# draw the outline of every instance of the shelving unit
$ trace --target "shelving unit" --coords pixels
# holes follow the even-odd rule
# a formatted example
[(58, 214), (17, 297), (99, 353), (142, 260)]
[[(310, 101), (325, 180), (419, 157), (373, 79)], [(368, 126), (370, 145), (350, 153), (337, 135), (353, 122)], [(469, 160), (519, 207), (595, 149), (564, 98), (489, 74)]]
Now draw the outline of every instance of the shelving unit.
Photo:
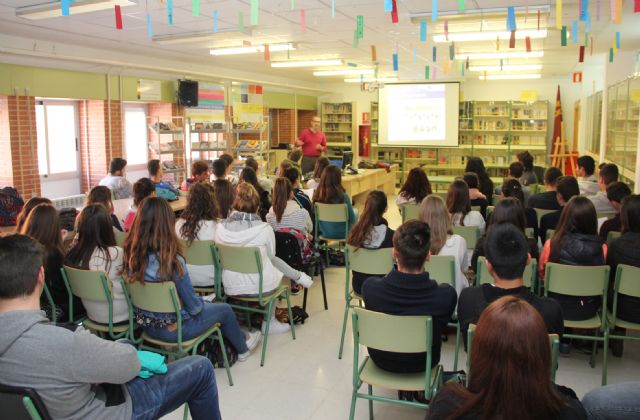
[(270, 153), (270, 143), (268, 134), (269, 120), (269, 116), (263, 116), (262, 122), (249, 124), (240, 122), (234, 123), (231, 131), (233, 138), (233, 144), (232, 149), (237, 157), (245, 157), (252, 156), (263, 165), (259, 170), (264, 174), (270, 173), (269, 155)]
[(357, 130), (356, 121), (355, 103), (348, 102), (346, 103), (321, 103), (321, 130), (325, 134), (327, 142), (327, 154), (329, 157), (336, 156), (341, 156), (345, 150), (355, 150), (355, 142)]
[(227, 139), (225, 138), (228, 132), (227, 128), (227, 124), (217, 121), (195, 121), (189, 118), (186, 126), (189, 140), (189, 154), (192, 162), (195, 154), (199, 159), (210, 161), (216, 158), (219, 154), (224, 153), (227, 149)]
[(184, 120), (183, 116), (172, 116), (169, 121), (161, 121), (160, 117), (154, 118), (149, 116), (148, 123), (148, 128), (154, 135), (150, 136), (149, 147), (154, 155), (162, 162), (164, 174), (172, 174), (174, 182), (179, 183), (186, 178), (185, 157)]

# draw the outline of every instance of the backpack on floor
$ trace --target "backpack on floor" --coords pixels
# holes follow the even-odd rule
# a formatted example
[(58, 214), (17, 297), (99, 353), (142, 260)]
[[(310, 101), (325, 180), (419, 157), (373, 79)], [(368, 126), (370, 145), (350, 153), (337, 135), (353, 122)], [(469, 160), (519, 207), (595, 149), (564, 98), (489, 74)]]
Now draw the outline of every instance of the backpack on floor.
[(16, 220), (18, 215), (22, 209), (24, 202), (15, 188), (9, 187), (5, 187), (0, 190), (0, 226), (12, 226), (16, 224)]
[[(206, 357), (210, 360), (214, 368), (224, 368), (224, 359), (221, 347), (217, 339), (213, 337), (210, 337), (198, 346), (197, 353)], [(238, 353), (229, 341), (223, 337), (227, 358), (230, 367), (234, 365), (238, 358)]]

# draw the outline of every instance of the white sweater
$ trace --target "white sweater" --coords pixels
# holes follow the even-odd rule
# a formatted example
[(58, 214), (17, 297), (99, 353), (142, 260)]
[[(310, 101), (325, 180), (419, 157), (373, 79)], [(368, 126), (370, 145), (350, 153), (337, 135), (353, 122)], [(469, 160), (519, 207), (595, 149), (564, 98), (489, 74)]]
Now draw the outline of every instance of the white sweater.
[(291, 228), (296, 229), (304, 233), (310, 233), (313, 229), (313, 224), (307, 210), (299, 206), (297, 202), (293, 200), (289, 200), (281, 218), (280, 222), (278, 222), (273, 207), (270, 208), (269, 212), (266, 216), (266, 220), (275, 231), (282, 228)]
[(480, 235), (484, 234), (485, 228), (485, 221), (480, 212), (473, 210), (466, 214), (463, 220), (463, 225), (460, 220), (461, 216), (461, 213), (454, 213), (452, 216), (452, 222), (454, 226), (476, 226), (480, 228)]
[(449, 235), (445, 244), (437, 255), (442, 256), (454, 256), (456, 268), (455, 279), (455, 286), (457, 294), (460, 295), (462, 289), (468, 287), (468, 283), (463, 271), (467, 269), (469, 265), (469, 260), (467, 252), (467, 245), (465, 240), (462, 236), (455, 234)]
[[(195, 265), (187, 264), (187, 270), (189, 274), (191, 282), (194, 287), (208, 287), (215, 284), (215, 267), (212, 265)], [(195, 240), (199, 241), (210, 240), (215, 240), (215, 235), (218, 222), (211, 220), (201, 220), (199, 223), (199, 228)], [(184, 240), (188, 239), (181, 234), (181, 229), (185, 222), (186, 221), (181, 218), (176, 221), (175, 229), (176, 233), (180, 239)]]
[[(104, 271), (107, 276), (111, 290), (113, 302), (113, 322), (116, 323), (128, 320), (128, 307), (120, 281), (121, 277), (119, 273), (122, 267), (123, 259), (123, 253), (122, 248), (115, 246), (108, 248), (110, 259), (110, 264), (107, 268), (107, 261), (105, 257), (105, 253), (99, 249), (95, 249), (89, 262), (89, 269), (93, 271)], [(82, 301), (89, 318), (94, 321), (104, 323), (108, 323), (108, 303), (84, 299)]]

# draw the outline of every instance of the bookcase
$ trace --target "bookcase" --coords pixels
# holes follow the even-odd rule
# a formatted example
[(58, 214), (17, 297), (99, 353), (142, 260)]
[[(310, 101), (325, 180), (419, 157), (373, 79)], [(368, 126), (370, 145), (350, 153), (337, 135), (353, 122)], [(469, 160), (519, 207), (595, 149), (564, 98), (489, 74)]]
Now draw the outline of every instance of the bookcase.
[(348, 151), (355, 150), (355, 140), (357, 137), (356, 132), (357, 132), (355, 103), (347, 102), (343, 103), (321, 103), (321, 131), (325, 134), (327, 142), (327, 156), (341, 156), (344, 151)]
[(148, 127), (153, 135), (149, 139), (149, 147), (153, 155), (159, 159), (162, 165), (164, 173), (172, 175), (174, 183), (179, 183), (186, 178), (185, 157), (184, 120), (183, 116), (172, 116), (170, 120), (162, 121), (160, 117), (149, 117), (148, 122)]

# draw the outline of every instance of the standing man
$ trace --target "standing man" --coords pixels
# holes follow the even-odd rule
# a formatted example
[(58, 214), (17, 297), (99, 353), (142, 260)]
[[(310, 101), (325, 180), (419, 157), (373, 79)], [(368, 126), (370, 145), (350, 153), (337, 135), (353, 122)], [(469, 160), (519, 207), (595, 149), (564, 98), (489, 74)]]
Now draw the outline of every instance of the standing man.
[(320, 131), (320, 119), (318, 116), (314, 116), (311, 120), (310, 127), (303, 130), (294, 144), (297, 146), (301, 146), (303, 155), (301, 164), (302, 174), (306, 174), (313, 171), (316, 161), (326, 149), (326, 139), (325, 134)]

